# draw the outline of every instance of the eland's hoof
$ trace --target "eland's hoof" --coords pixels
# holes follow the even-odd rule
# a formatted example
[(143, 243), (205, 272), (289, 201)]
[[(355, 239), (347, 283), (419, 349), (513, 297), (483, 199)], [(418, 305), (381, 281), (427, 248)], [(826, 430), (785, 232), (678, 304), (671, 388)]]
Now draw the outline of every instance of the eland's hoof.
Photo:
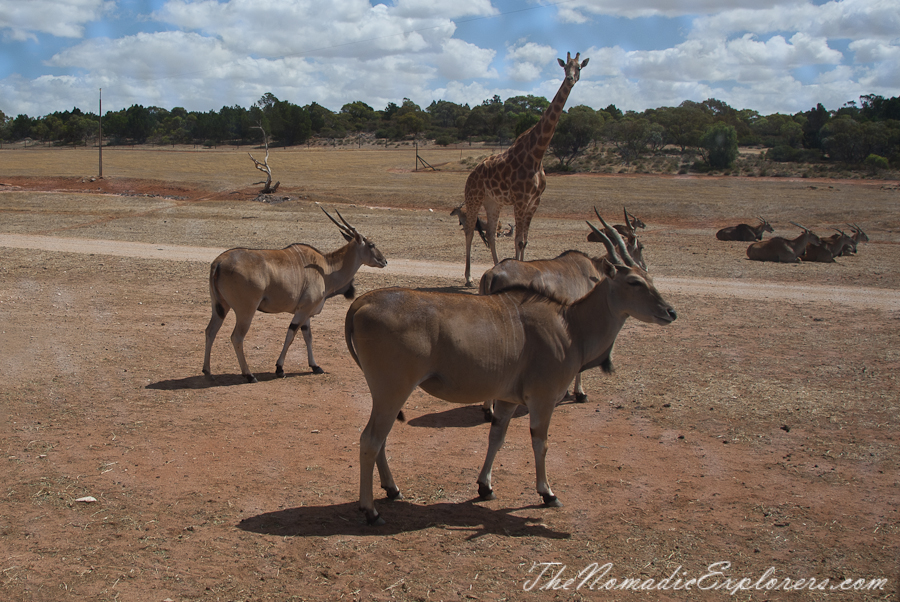
[(543, 505), (546, 507), (562, 507), (563, 505), (555, 495), (540, 493), (543, 500)]
[(281, 366), (276, 365), (275, 375), (279, 378), (285, 378), (285, 373), (283, 367)]
[(492, 422), (493, 418), (493, 414), (492, 410), (487, 409), (483, 409), (484, 419), (484, 421), (489, 423)]
[(575, 402), (578, 403), (586, 403), (588, 399), (588, 396), (584, 393), (576, 393), (575, 396)]
[(360, 509), (365, 514), (366, 522), (369, 526), (380, 526), (386, 524), (383, 518), (374, 510), (370, 511), (371, 510)]
[(326, 372), (319, 366), (311, 366), (311, 367), (313, 374), (323, 374)]
[(478, 489), (479, 499), (483, 501), (492, 500), (497, 499), (491, 488), (481, 483), (478, 483)]
[(404, 499), (403, 495), (398, 488), (391, 489), (387, 488), (384, 488), (388, 500), (393, 500)]
[(248, 374), (244, 375), (248, 383), (258, 383), (258, 381), (254, 374)]

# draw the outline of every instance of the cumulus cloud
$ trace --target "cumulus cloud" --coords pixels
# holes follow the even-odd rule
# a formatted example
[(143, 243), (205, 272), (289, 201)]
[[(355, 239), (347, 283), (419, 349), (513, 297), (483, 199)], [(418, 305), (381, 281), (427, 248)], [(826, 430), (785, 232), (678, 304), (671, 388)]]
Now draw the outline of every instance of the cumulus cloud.
[[(195, 3), (184, 0), (172, 0), (155, 14), (156, 18), (177, 27), (217, 37), (234, 50), (264, 56), (347, 57), (366, 56), (371, 58), (404, 52), (417, 53), (437, 50), (452, 37), (456, 26), (451, 20), (433, 12), (420, 16), (403, 2), (392, 8), (358, 0), (336, 0), (326, 3), (314, 0), (301, 0), (290, 2), (266, 0), (232, 0), (223, 3), (207, 0)], [(463, 4), (483, 4), (471, 1)]]
[[(104, 108), (116, 109), (138, 104), (212, 111), (226, 105), (249, 106), (267, 92), (300, 105), (315, 101), (333, 110), (358, 99), (378, 109), (407, 97), (423, 107), (438, 98), (472, 106), (494, 96), (554, 95), (563, 76), (555, 61), (571, 46), (591, 60), (568, 102), (602, 108), (612, 103), (624, 109), (641, 110), (715, 97), (737, 108), (752, 108), (763, 113), (805, 110), (820, 102), (834, 109), (864, 93), (896, 96), (900, 90), (900, 19), (895, 0), (832, 0), (816, 6), (813, 0), (635, 0), (626, 3), (610, 0), (535, 1), (521, 4), (474, 0), (396, 0), (380, 3), (364, 0), (163, 0), (129, 5), (157, 7), (155, 13), (130, 16), (128, 35), (117, 33), (117, 0), (0, 0), (0, 40), (13, 50), (0, 58), (0, 96), (5, 114), (24, 112), (34, 115), (78, 106), (93, 107), (98, 87), (104, 89)], [(104, 31), (108, 38), (80, 39), (89, 31)], [(18, 60), (17, 51), (37, 49), (33, 58)], [(613, 37), (616, 42), (584, 49), (596, 40)], [(53, 45), (32, 43), (49, 35), (58, 38)]]
[(552, 47), (519, 39), (507, 49), (506, 59), (509, 64), (508, 73), (509, 78), (516, 82), (526, 82), (538, 79), (549, 64), (556, 64), (556, 51)]
[(498, 75), (496, 69), (492, 68), (491, 64), (496, 54), (494, 50), (481, 48), (477, 46), (458, 39), (449, 39), (442, 46), (440, 52), (435, 55), (433, 60), (439, 76), (449, 80), (460, 80), (484, 78), (495, 79)]
[(577, 23), (589, 20), (592, 16), (601, 15), (631, 18), (652, 17), (673, 17), (716, 14), (749, 6), (759, 9), (802, 4), (805, 0), (680, 0), (676, 2), (661, 0), (634, 0), (627, 2), (616, 0), (574, 0), (559, 6), (561, 19), (566, 22)]
[(785, 3), (774, 6), (754, 5), (750, 8), (736, 8), (699, 16), (695, 21), (690, 36), (696, 38), (727, 35), (749, 31), (761, 35), (783, 31), (803, 32), (814, 37), (857, 39), (867, 38), (896, 39), (900, 26), (900, 13), (894, 0), (843, 0), (833, 1), (817, 6), (809, 2)]
[(99, 18), (103, 14), (114, 9), (116, 3), (111, 0), (1, 0), (0, 5), (0, 33), (14, 40), (37, 40), (36, 33), (42, 33), (65, 38), (81, 38), (84, 34), (84, 25)]

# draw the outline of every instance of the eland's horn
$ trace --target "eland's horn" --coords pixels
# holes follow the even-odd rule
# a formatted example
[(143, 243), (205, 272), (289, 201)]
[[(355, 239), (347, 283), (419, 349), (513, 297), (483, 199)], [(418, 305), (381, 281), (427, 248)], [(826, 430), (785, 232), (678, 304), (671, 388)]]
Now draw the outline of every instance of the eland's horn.
[[(326, 208), (319, 206), (322, 210), (337, 227), (343, 232), (349, 235), (355, 232), (352, 230), (348, 230), (348, 228), (340, 223), (331, 216), (325, 209)], [(342, 221), (346, 221), (341, 217)], [(338, 214), (340, 216), (339, 211)]]
[(626, 207), (623, 206), (624, 215), (626, 228), (633, 234), (635, 234), (635, 230), (629, 217), (629, 214)]
[(356, 229), (339, 213), (340, 212), (336, 210), (336, 212), (341, 220), (342, 220), (349, 230), (353, 233), (357, 233)]
[(619, 258), (615, 247), (608, 237), (603, 232), (596, 228), (593, 224), (586, 220), (586, 222), (591, 229), (599, 238), (606, 248), (612, 263), (620, 265), (621, 261)]
[(804, 226), (792, 221), (789, 221), (789, 223), (790, 223), (805, 231), (809, 232), (810, 230)]
[(595, 213), (600, 220), (610, 238), (613, 242), (618, 250), (624, 264), (630, 267), (634, 267), (636, 264), (619, 233), (604, 220), (595, 207), (594, 206)]

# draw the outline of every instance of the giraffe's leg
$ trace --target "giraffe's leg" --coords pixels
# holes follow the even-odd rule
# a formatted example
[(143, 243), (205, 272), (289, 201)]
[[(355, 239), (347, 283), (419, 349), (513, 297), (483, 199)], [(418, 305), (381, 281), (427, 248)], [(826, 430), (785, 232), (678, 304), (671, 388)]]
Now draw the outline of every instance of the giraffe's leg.
[(491, 251), (494, 265), (499, 263), (498, 255), (496, 249), (496, 231), (500, 213), (500, 204), (492, 200), (484, 204), (487, 217), (486, 227), (487, 231), (486, 233), (489, 247)]
[(466, 250), (465, 279), (465, 284), (468, 288), (474, 286), (471, 276), (471, 248), (478, 217), (478, 213), (482, 203), (482, 198), (474, 186), (470, 185), (467, 180), (465, 205), (466, 219), (464, 227)]
[(524, 262), (524, 254), (528, 241), (528, 234), (531, 222), (537, 210), (541, 197), (537, 195), (524, 204), (523, 208), (519, 215), (516, 215), (516, 232), (515, 236), (516, 244), (516, 259)]

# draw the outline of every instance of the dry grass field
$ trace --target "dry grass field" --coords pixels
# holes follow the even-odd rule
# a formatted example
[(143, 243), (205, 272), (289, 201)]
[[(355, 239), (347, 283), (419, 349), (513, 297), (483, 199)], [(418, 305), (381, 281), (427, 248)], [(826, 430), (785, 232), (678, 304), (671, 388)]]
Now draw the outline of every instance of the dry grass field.
[[(344, 242), (316, 204), (336, 209), (383, 250), (389, 267), (359, 271), (357, 293), (391, 285), (463, 291), (463, 236), (450, 210), (462, 201), (466, 158), (486, 151), (424, 147), (419, 152), (437, 171), (416, 171), (414, 150), (293, 149), (271, 151), (270, 162), (281, 187), (270, 203), (257, 200), (259, 174), (243, 150), (105, 149), (102, 179), (97, 179), (96, 151), (39, 149), (0, 150), (0, 435), (6, 467), (0, 482), (0, 599), (29, 600), (626, 600), (897, 600), (900, 575), (900, 382), (900, 190), (895, 182), (686, 176), (552, 176), (530, 234), (527, 258), (550, 257), (572, 248), (600, 254), (585, 238), (594, 207), (619, 224), (623, 205), (648, 223), (641, 237), (655, 283), (680, 316), (666, 328), (629, 321), (617, 339), (613, 374), (585, 373), (588, 404), (559, 404), (550, 429), (549, 476), (563, 508), (543, 508), (536, 490), (527, 416), (516, 414), (494, 468), (495, 501), (477, 502), (475, 481), (485, 453), (488, 429), (477, 406), (453, 406), (417, 391), (406, 404), (407, 423), (397, 423), (386, 444), (403, 501), (375, 500), (388, 524), (369, 528), (358, 511), (358, 442), (370, 409), (369, 391), (343, 340), (343, 319), (350, 301), (334, 297), (311, 323), (317, 359), (327, 374), (309, 372), (301, 339), (289, 352), (284, 380), (273, 374), (290, 316), (258, 314), (244, 347), (260, 383), (244, 385), (228, 337), (234, 318), (229, 317), (213, 349), (212, 378), (202, 377), (203, 331), (209, 319), (208, 266), (219, 251), (236, 246), (279, 248), (300, 241), (330, 251)], [(853, 221), (872, 239), (833, 264), (772, 264), (747, 261), (744, 244), (716, 241), (717, 228), (766, 217), (781, 235), (794, 236), (796, 220), (822, 234)], [(478, 242), (473, 259), (484, 267), (490, 255)], [(512, 255), (511, 239), (500, 239), (501, 256)]]

